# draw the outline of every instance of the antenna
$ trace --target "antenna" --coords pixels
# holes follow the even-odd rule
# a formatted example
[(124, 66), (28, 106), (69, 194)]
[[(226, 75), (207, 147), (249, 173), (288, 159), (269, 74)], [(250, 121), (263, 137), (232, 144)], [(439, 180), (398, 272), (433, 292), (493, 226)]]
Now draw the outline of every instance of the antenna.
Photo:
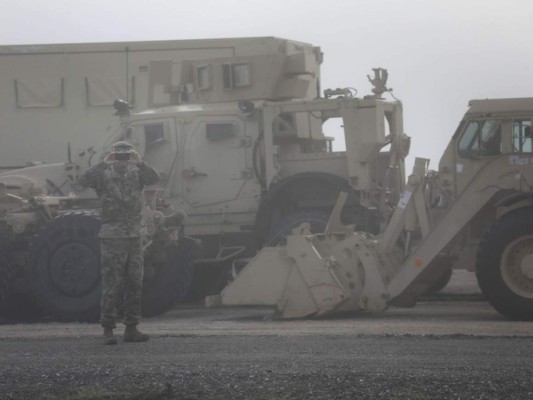
[(68, 163), (71, 164), (72, 164), (71, 150), (71, 146), (70, 142), (67, 143), (67, 147)]
[(365, 96), (365, 98), (373, 98), (378, 99), (382, 98), (382, 94), (386, 92), (390, 92), (393, 90), (386, 87), (388, 76), (388, 71), (383, 68), (373, 68), (374, 74), (373, 78), (369, 75), (366, 76), (370, 82), (373, 86), (372, 91), (374, 95)]

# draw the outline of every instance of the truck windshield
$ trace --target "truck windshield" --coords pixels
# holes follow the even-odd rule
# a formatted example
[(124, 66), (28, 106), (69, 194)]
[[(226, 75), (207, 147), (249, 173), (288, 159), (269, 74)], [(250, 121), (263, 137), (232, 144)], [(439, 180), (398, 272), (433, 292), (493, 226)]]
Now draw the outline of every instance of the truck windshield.
[(459, 142), (459, 155), (462, 157), (468, 158), (480, 156), (491, 156), (501, 154), (501, 122), (498, 120), (485, 120), (483, 121), (471, 121), (467, 126)]

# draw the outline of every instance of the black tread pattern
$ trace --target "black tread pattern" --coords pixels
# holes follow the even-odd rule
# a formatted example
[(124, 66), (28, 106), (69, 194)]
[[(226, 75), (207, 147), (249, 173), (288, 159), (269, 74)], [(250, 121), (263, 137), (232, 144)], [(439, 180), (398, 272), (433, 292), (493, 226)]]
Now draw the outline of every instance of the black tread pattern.
[(0, 309), (3, 307), (5, 299), (8, 297), (11, 292), (11, 287), (14, 270), (13, 269), (13, 265), (9, 254), (5, 248), (0, 244)]
[(101, 281), (99, 280), (90, 293), (78, 296), (68, 296), (58, 290), (51, 281), (49, 273), (49, 264), (55, 252), (58, 248), (74, 241), (82, 243), (90, 248), (95, 254), (95, 259), (99, 261), (93, 267), (98, 269), (98, 277), (100, 266), (100, 249), (98, 237), (100, 226), (100, 219), (98, 215), (87, 211), (77, 211), (67, 213), (57, 217), (44, 226), (42, 230), (34, 237), (29, 246), (25, 273), (33, 294), (43, 311), (57, 320), (66, 321), (72, 321), (93, 322), (98, 321), (101, 296)]
[[(53, 256), (55, 250), (66, 243), (74, 241), (83, 243), (92, 249), (99, 264), (94, 267), (100, 269), (100, 251), (98, 233), (100, 226), (100, 220), (99, 215), (85, 211), (77, 211), (64, 214), (49, 222), (34, 239), (29, 247), (26, 271), (32, 292), (45, 312), (57, 320), (69, 321), (95, 322), (99, 320), (101, 293), (101, 279), (90, 293), (77, 297), (66, 296), (58, 291), (50, 281), (47, 264)], [(142, 304), (142, 315), (148, 317), (158, 315), (169, 310), (183, 299), (191, 284), (193, 277), (196, 242), (190, 238), (184, 237), (179, 240), (177, 245), (168, 244), (165, 248), (165, 262), (159, 266), (157, 275), (143, 285)]]
[(523, 297), (515, 293), (505, 284), (500, 271), (500, 260), (506, 246), (521, 236), (533, 234), (533, 208), (523, 208), (508, 213), (494, 223), (486, 233), (478, 248), (476, 263), (476, 276), (481, 290), (490, 303), (498, 312), (511, 319), (533, 321), (533, 299)]
[(178, 303), (184, 299), (192, 283), (194, 270), (194, 260), (197, 249), (196, 243), (193, 239), (186, 237), (181, 237), (177, 244), (169, 244), (165, 246), (165, 261), (158, 266), (158, 273), (150, 281), (143, 284), (142, 305), (142, 316), (147, 317), (155, 316), (170, 310)]

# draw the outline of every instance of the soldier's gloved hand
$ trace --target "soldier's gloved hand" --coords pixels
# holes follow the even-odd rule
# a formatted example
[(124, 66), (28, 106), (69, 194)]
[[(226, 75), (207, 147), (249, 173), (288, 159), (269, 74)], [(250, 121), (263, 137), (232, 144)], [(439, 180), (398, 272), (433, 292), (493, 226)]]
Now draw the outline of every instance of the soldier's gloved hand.
[(109, 153), (102, 161), (108, 165), (112, 165), (115, 160), (114, 153)]
[(129, 152), (130, 154), (129, 163), (136, 165), (140, 164), (142, 161), (141, 157), (139, 155), (136, 151), (133, 150)]

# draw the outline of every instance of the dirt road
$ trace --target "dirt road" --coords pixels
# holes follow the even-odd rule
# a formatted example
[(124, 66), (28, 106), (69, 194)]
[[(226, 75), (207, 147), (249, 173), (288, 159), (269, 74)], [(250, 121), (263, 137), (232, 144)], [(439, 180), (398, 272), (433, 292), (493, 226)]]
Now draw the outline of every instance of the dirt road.
[(268, 318), (269, 310), (259, 308), (207, 309), (196, 307), (178, 308), (163, 316), (144, 320), (143, 329), (152, 335), (150, 342), (140, 344), (120, 343), (116, 346), (104, 346), (99, 343), (100, 327), (95, 324), (64, 324), (58, 323), (0, 324), (0, 398), (33, 399), (346, 399), (356, 398), (413, 399), (437, 398), (464, 399), (533, 399), (533, 322), (508, 322), (475, 294), (455, 290), (410, 309), (391, 309), (383, 314), (354, 314), (325, 319), (302, 321), (273, 321)]

